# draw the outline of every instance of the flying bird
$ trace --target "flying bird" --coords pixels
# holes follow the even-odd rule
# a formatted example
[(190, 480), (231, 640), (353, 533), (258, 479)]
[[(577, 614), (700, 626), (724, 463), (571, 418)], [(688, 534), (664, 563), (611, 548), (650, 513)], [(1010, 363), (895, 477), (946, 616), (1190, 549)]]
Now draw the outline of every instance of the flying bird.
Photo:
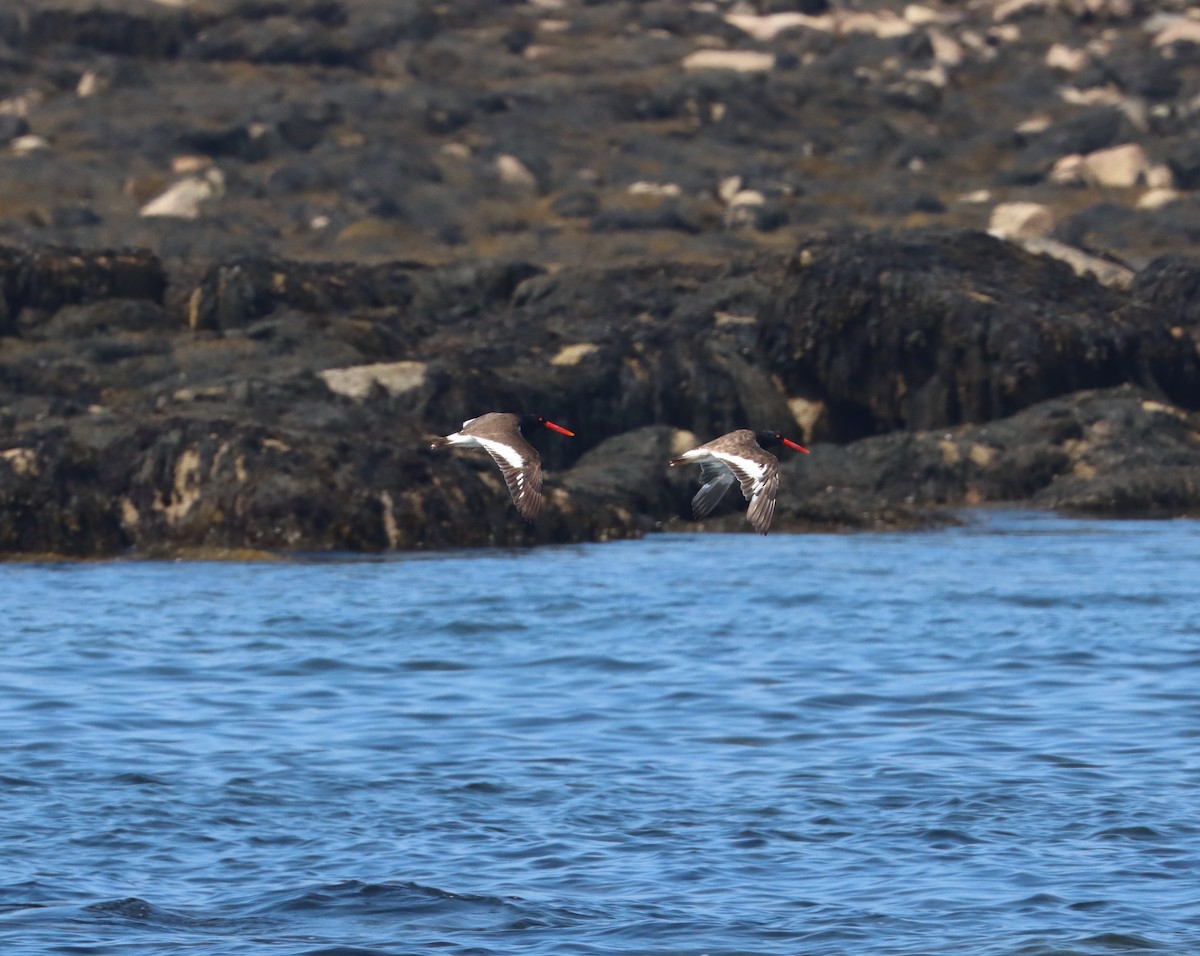
[(754, 529), (764, 535), (768, 533), (774, 512), (779, 481), (779, 461), (774, 455), (763, 449), (783, 445), (807, 454), (808, 449), (776, 432), (739, 429), (684, 452), (681, 456), (670, 460), (669, 465), (700, 463), (703, 484), (691, 501), (696, 519), (702, 518), (712, 511), (735, 481), (740, 482), (742, 493), (749, 502), (747, 516)]
[(501, 470), (517, 510), (528, 521), (534, 520), (539, 512), (543, 501), (541, 492), (542, 474), (540, 456), (524, 437), (522, 431), (536, 427), (543, 427), (573, 438), (573, 432), (538, 415), (525, 415), (491, 412), (464, 422), (460, 431), (434, 440), (431, 444), (432, 449), (459, 446), (485, 449)]

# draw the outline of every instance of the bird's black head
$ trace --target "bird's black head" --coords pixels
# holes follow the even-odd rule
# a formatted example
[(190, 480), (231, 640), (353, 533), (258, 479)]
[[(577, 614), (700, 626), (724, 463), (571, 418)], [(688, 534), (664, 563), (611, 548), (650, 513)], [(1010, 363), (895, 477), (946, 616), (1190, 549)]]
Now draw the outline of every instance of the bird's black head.
[(566, 428), (548, 420), (543, 416), (535, 414), (525, 414), (520, 417), (520, 428), (522, 432), (527, 433), (533, 429), (543, 427), (570, 437), (574, 437), (574, 433)]
[(783, 445), (804, 453), (808, 453), (808, 449), (801, 445), (785, 437), (780, 432), (760, 431), (755, 434), (756, 440), (760, 447), (765, 449), (779, 445)]

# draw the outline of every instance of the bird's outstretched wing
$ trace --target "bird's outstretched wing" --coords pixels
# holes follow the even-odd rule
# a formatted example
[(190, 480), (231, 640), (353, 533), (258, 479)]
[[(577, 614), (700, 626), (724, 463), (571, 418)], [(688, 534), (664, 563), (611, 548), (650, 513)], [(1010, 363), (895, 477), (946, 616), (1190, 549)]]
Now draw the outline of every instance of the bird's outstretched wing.
[(693, 512), (696, 519), (700, 519), (708, 515), (723, 498), (736, 481), (734, 473), (722, 462), (715, 459), (708, 459), (701, 462), (703, 484), (692, 500)]
[(540, 511), (544, 499), (541, 493), (542, 475), (540, 457), (535, 449), (523, 440), (514, 446), (483, 438), (477, 438), (479, 445), (484, 448), (498, 465), (507, 485), (514, 504), (520, 514), (528, 521), (533, 521)]
[(721, 461), (739, 481), (743, 495), (749, 502), (747, 516), (754, 529), (763, 535), (767, 534), (774, 514), (779, 481), (779, 461), (764, 451), (761, 458), (748, 459), (737, 456), (721, 456)]

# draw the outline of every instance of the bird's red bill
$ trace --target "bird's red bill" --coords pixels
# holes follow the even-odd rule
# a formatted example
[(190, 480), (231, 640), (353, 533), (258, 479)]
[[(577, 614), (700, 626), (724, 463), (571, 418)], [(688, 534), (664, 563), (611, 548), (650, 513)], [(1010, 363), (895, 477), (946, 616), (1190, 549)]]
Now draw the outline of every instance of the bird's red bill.
[(544, 424), (546, 428), (570, 437), (575, 437), (575, 433), (557, 424), (547, 420)]
[(784, 438), (782, 443), (786, 446), (807, 454), (809, 450), (803, 446), (791, 440)]

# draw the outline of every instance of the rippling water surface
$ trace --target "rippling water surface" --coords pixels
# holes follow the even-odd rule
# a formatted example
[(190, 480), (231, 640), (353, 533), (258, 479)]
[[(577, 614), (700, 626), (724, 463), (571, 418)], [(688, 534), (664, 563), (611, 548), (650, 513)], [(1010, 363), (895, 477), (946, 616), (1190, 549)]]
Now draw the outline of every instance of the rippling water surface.
[(511, 552), (261, 564), (133, 563), (0, 566), (0, 951), (7, 953), (186, 954), (1088, 954), (1200, 952), (1200, 524), (1101, 523), (1001, 513), (960, 529), (918, 534), (662, 536), (635, 542)]

